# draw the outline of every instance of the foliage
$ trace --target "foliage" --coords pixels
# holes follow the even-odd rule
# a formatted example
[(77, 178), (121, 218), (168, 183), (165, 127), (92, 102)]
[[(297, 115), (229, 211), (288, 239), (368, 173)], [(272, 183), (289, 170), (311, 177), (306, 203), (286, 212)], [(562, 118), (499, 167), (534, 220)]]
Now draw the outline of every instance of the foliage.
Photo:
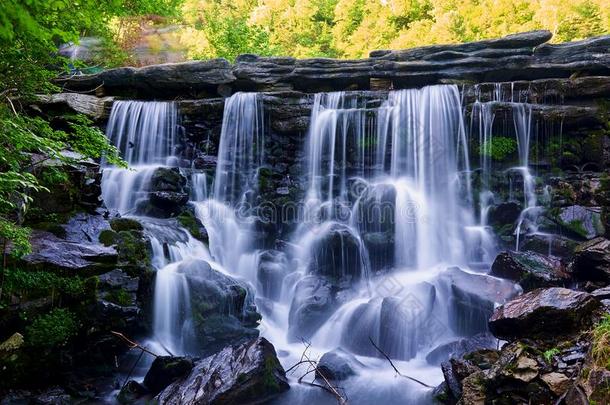
[(41, 297), (54, 296), (56, 297), (61, 296), (76, 298), (83, 297), (87, 292), (87, 284), (83, 278), (77, 276), (63, 277), (51, 272), (45, 271), (28, 271), (20, 269), (11, 269), (6, 273), (5, 290), (10, 295), (17, 296), (22, 300), (29, 300)]
[(558, 355), (560, 352), (560, 350), (559, 349), (555, 347), (545, 351), (544, 353), (543, 351), (543, 356), (545, 360), (547, 363), (551, 363), (552, 360), (554, 356)]
[(515, 153), (517, 149), (517, 143), (515, 139), (511, 138), (495, 136), (489, 140), (480, 145), (479, 149), (479, 153), (483, 156), (491, 157), (494, 160), (498, 161), (502, 161), (509, 157)]
[(190, 57), (225, 57), (232, 60), (238, 53), (251, 53), (301, 57), (341, 57), (345, 58), (366, 57), (370, 51), (377, 49), (397, 49), (441, 43), (455, 43), (492, 38), (534, 29), (548, 29), (554, 34), (553, 42), (573, 41), (610, 32), (610, 11), (606, 0), (577, 0), (570, 2), (562, 0), (305, 0), (286, 1), (282, 0), (185, 0), (182, 10), (185, 26), (180, 38), (188, 47)]
[(605, 314), (601, 321), (597, 324), (593, 330), (593, 341), (591, 354), (594, 362), (597, 366), (606, 368), (606, 369), (610, 370), (610, 314)]
[(67, 309), (57, 308), (47, 314), (37, 317), (26, 330), (26, 342), (32, 346), (46, 348), (51, 348), (64, 346), (78, 331), (78, 323), (75, 315)]

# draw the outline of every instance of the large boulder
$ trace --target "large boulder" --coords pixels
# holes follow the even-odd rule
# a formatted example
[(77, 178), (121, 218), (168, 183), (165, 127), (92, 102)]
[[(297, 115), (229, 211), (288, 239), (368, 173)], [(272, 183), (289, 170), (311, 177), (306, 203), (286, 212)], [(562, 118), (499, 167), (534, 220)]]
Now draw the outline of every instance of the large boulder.
[(60, 238), (49, 232), (41, 231), (33, 231), (30, 240), (32, 247), (32, 252), (28, 255), (22, 258), (22, 262), (30, 268), (43, 269), (47, 270), (52, 269), (67, 274), (75, 274), (84, 275), (99, 274), (112, 269), (116, 265), (118, 256), (114, 247), (108, 247), (98, 243), (89, 243), (88, 241), (83, 243), (73, 242)]
[(492, 265), (490, 275), (512, 280), (520, 284), (525, 291), (529, 291), (536, 288), (555, 286), (565, 286), (570, 280), (570, 275), (565, 270), (563, 265), (559, 259), (532, 252), (514, 252), (506, 251), (499, 254)]
[(194, 366), (192, 359), (184, 357), (161, 356), (156, 357), (146, 375), (143, 382), (145, 386), (153, 395), (158, 393), (174, 382), (185, 377), (190, 373)]
[(513, 283), (508, 281), (482, 274), (469, 273), (456, 267), (452, 267), (446, 270), (439, 278), (439, 287), (446, 291), (446, 296), (449, 296), (449, 325), (453, 331), (461, 335), (470, 335), (487, 331), (487, 322), (496, 305), (503, 303), (515, 296), (518, 292)]
[(155, 398), (160, 404), (171, 405), (214, 404), (257, 404), (266, 402), (281, 393), (289, 389), (284, 370), (278, 360), (273, 345), (263, 338), (259, 338), (235, 347), (230, 346), (215, 354), (197, 362), (190, 374), (182, 381), (178, 381), (169, 386)]
[(496, 309), (489, 321), (490, 331), (498, 338), (508, 340), (524, 337), (546, 339), (552, 340), (562, 336), (566, 336), (578, 331), (589, 324), (592, 312), (600, 305), (590, 294), (557, 287), (544, 289), (539, 289), (529, 292), (510, 301)]
[(363, 247), (356, 233), (348, 226), (338, 223), (333, 223), (321, 229), (321, 235), (311, 247), (312, 251), (312, 257), (309, 269), (309, 272), (316, 275), (328, 277), (335, 282), (350, 281), (358, 280), (362, 277), (365, 270), (365, 265), (363, 255)]
[(205, 353), (212, 353), (221, 349), (229, 344), (235, 344), (257, 337), (258, 333), (257, 327), (260, 316), (257, 312), (254, 302), (254, 293), (246, 283), (233, 278), (214, 269), (205, 260), (185, 260), (178, 266), (177, 272), (184, 275), (190, 291), (190, 304), (193, 315), (193, 322), (198, 348)]
[(562, 208), (557, 218), (561, 226), (567, 231), (581, 238), (587, 239), (589, 240), (603, 235), (605, 231), (601, 218), (601, 207), (586, 207), (578, 205), (575, 205)]
[(438, 346), (426, 355), (426, 361), (431, 364), (438, 365), (449, 359), (460, 359), (466, 354), (477, 350), (486, 349), (495, 349), (498, 345), (498, 341), (494, 336), (487, 332), (482, 333), (466, 338), (464, 338)]
[(159, 167), (154, 171), (150, 180), (150, 190), (153, 191), (182, 192), (187, 183), (187, 179), (181, 174), (178, 168)]
[(575, 278), (584, 281), (593, 281), (610, 282), (610, 240), (599, 237), (584, 243), (578, 246), (575, 252), (574, 260), (571, 266)]
[(323, 354), (317, 364), (316, 373), (316, 377), (321, 379), (341, 381), (357, 374), (356, 369), (362, 365), (356, 358), (354, 355), (340, 348), (334, 350)]
[(331, 283), (323, 277), (309, 275), (300, 280), (295, 286), (293, 299), (291, 305), (289, 315), (289, 338), (294, 341), (298, 341), (310, 338), (313, 334), (335, 310), (335, 299)]

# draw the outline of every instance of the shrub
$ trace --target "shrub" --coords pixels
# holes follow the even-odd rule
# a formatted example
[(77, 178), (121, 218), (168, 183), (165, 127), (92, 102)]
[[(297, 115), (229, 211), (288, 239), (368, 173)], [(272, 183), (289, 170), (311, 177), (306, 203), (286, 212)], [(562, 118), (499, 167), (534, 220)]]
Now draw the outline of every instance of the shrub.
[(506, 159), (515, 153), (517, 149), (517, 143), (515, 139), (503, 137), (496, 136), (491, 139), (485, 142), (479, 147), (479, 152), (481, 156), (487, 156), (491, 158), (496, 161), (502, 161)]
[(26, 330), (26, 340), (29, 345), (38, 347), (49, 348), (64, 346), (78, 331), (78, 324), (75, 315), (67, 309), (56, 308), (47, 314), (38, 317), (33, 322)]

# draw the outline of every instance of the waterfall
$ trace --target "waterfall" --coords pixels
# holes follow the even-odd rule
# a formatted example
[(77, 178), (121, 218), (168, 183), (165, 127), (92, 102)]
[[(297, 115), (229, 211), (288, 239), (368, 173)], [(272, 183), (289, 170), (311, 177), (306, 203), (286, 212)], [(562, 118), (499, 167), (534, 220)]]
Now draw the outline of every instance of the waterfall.
[[(484, 220), (476, 220), (467, 137), (460, 94), (453, 84), (390, 92), (380, 100), (372, 101), (358, 92), (316, 93), (304, 144), (303, 195), (299, 204), (305, 214), (283, 249), (267, 250), (262, 242), (267, 224), (260, 214), (259, 184), (264, 184), (266, 140), (270, 130), (265, 124), (265, 107), (259, 94), (236, 93), (225, 101), (216, 172), (209, 191), (207, 175), (188, 168), (180, 169), (190, 182), (190, 203), (207, 232), (209, 242), (207, 247), (171, 218), (137, 217), (143, 224), (153, 249), (152, 264), (156, 271), (152, 340), (159, 352), (198, 353), (194, 298), (212, 275), (202, 264), (204, 260), (212, 269), (245, 287), (247, 303), (256, 302), (263, 317), (259, 330), (282, 352), (281, 362), (288, 367), (296, 362), (303, 350), (302, 339), (311, 341), (312, 356), (340, 347), (356, 357), (359, 376), (347, 382), (351, 395), (359, 395), (363, 403), (374, 403), (382, 395), (393, 403), (424, 403), (430, 401), (430, 391), (392, 378), (393, 372), (370, 344), (369, 337), (397, 362), (431, 385), (441, 381), (439, 368), (426, 362), (426, 355), (439, 345), (486, 330), (489, 313), (495, 303), (514, 290), (473, 270), (482, 263), (488, 267), (496, 252)], [(148, 197), (149, 184), (156, 169), (178, 164), (173, 155), (178, 138), (178, 111), (170, 103), (125, 102), (114, 105), (107, 135), (128, 158), (135, 170), (105, 168), (103, 189), (107, 205), (125, 215), (136, 215), (138, 205)], [(483, 143), (491, 145), (494, 109), (481, 106)], [(307, 403), (315, 398), (296, 384), (283, 400), (287, 403)], [(491, 171), (491, 160), (482, 160), (483, 171)], [(231, 312), (230, 304), (221, 307)]]
[(252, 203), (252, 194), (257, 188), (257, 170), (263, 165), (264, 147), (264, 124), (262, 103), (258, 101), (259, 97), (256, 93), (237, 93), (226, 100), (224, 112), (216, 173), (214, 184), (214, 199), (232, 205), (242, 202)]
[(151, 242), (153, 267), (156, 271), (153, 320), (153, 345), (158, 345), (158, 351), (179, 354), (187, 352), (195, 345), (196, 337), (193, 331), (189, 288), (184, 269), (195, 259), (203, 259), (213, 263), (206, 247), (171, 219), (156, 218), (139, 215), (139, 204), (148, 202), (152, 176), (160, 168), (175, 165), (177, 160), (173, 155), (178, 139), (178, 112), (175, 102), (116, 101), (113, 105), (106, 132), (107, 137), (119, 150), (129, 165), (127, 169), (104, 166), (102, 180), (102, 195), (108, 208), (117, 210), (122, 216), (132, 216), (143, 224), (145, 233)]

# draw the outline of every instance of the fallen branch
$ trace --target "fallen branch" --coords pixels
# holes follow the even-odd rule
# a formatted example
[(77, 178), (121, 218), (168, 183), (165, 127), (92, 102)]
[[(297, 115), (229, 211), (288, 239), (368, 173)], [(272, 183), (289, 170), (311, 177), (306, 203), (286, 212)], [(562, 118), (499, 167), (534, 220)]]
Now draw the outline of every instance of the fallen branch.
[(142, 350), (142, 352), (145, 352), (155, 357), (159, 357), (160, 356), (144, 347), (138, 343), (126, 337), (126, 336), (119, 332), (113, 331), (111, 331), (111, 333), (126, 342), (130, 349), (132, 349), (136, 348)]
[[(310, 359), (307, 353), (311, 345), (309, 342), (303, 341), (305, 348), (298, 362), (286, 370), (287, 373), (291, 372), (302, 365), (309, 365), (305, 373), (299, 377), (297, 381), (302, 384), (320, 388), (326, 391), (335, 397), (339, 405), (347, 405), (347, 396), (343, 393), (339, 392), (340, 388), (334, 386), (317, 366), (317, 361)], [(324, 381), (324, 385), (312, 382), (302, 380), (311, 373), (315, 373), (315, 375), (320, 377)]]
[(431, 389), (436, 388), (421, 381), (407, 375), (401, 373), (398, 369), (394, 364), (388, 355), (380, 348), (376, 345), (370, 336), (369, 335), (369, 340), (376, 350), (382, 354), (387, 360), (398, 375), (404, 378), (408, 379), (421, 385)]

